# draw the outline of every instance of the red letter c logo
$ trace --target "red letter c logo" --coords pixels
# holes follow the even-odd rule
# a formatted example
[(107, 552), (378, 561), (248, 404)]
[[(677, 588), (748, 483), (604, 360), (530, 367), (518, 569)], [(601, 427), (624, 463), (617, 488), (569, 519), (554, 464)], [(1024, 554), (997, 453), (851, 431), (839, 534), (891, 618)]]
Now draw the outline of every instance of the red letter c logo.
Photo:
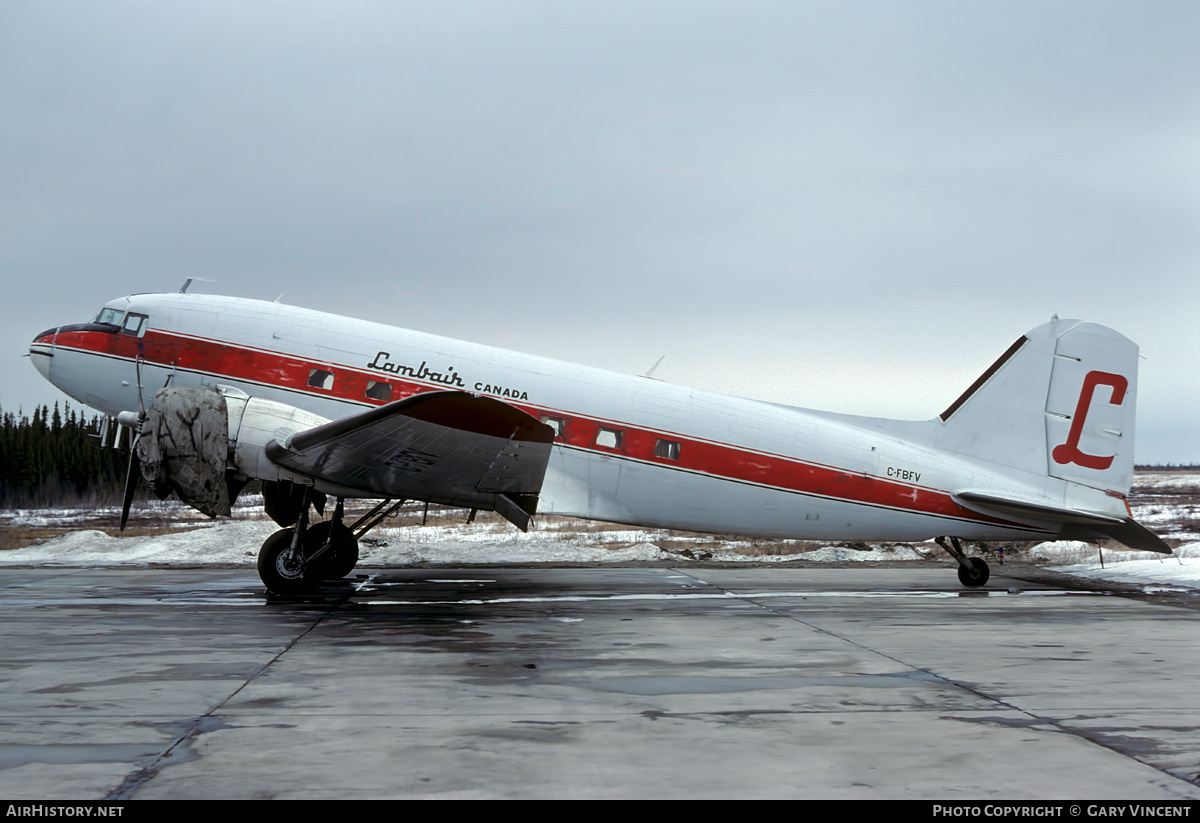
[(1085, 377), (1067, 440), (1064, 444), (1058, 446), (1052, 450), (1053, 459), (1060, 464), (1076, 463), (1082, 467), (1099, 470), (1107, 469), (1113, 462), (1114, 456), (1100, 456), (1088, 454), (1079, 450), (1079, 442), (1095, 390), (1097, 385), (1108, 385), (1112, 390), (1109, 402), (1113, 405), (1121, 406), (1128, 384), (1127, 379), (1120, 375), (1091, 370)]

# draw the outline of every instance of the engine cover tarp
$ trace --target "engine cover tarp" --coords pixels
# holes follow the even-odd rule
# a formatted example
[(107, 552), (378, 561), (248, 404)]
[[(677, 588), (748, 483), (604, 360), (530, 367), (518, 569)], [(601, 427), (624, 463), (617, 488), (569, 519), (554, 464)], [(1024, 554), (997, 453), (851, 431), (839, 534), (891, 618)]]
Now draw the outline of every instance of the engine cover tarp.
[(173, 490), (182, 501), (211, 517), (230, 515), (230, 501), (225, 472), (229, 445), (226, 401), (220, 393), (212, 389), (190, 388), (165, 388), (158, 391), (142, 425), (136, 451), (143, 475), (161, 498)]

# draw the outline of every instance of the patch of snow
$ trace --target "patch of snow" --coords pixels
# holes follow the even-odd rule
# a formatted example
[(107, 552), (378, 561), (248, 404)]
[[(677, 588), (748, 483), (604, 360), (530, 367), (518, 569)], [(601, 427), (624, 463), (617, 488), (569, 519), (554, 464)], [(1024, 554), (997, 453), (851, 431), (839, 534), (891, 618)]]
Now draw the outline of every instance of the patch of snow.
[[(926, 559), (943, 554), (932, 544), (873, 545), (868, 550), (831, 546), (795, 553), (770, 555), (743, 553), (755, 544), (750, 541), (624, 528), (589, 531), (570, 523), (556, 523), (554, 527), (523, 533), (506, 526), (453, 524), (380, 528), (360, 542), (361, 566), (370, 567), (477, 564), (602, 563), (646, 561), (685, 563), (700, 559), (727, 562), (779, 563), (798, 560), (817, 562), (876, 562)], [(205, 527), (154, 536), (115, 537), (95, 529), (81, 529), (35, 546), (0, 553), (0, 565), (54, 566), (165, 565), (215, 565), (254, 566), (261, 543), (278, 528), (268, 520), (234, 520), (204, 521)], [(1145, 552), (1103, 550), (1104, 568), (1096, 546), (1076, 541), (1050, 541), (1032, 547), (1028, 559), (1069, 574), (1156, 587), (1160, 590), (1200, 589), (1200, 541), (1188, 542), (1169, 556)], [(41, 517), (62, 525), (63, 512), (41, 513), (30, 511), (11, 514), (31, 522)]]
[(1155, 586), (1162, 590), (1176, 591), (1200, 588), (1200, 542), (1192, 542), (1176, 548), (1171, 556), (1149, 552), (1103, 549), (1103, 565), (1100, 552), (1095, 546), (1080, 541), (1051, 541), (1034, 546), (1030, 551), (1030, 560), (1048, 564), (1052, 570), (1076, 576), (1146, 586)]
[[(1174, 556), (1168, 556), (1142, 552), (1104, 552), (1103, 568), (1098, 560), (1053, 567), (1057, 571), (1077, 576), (1143, 586), (1148, 591), (1179, 591), (1200, 589), (1200, 541), (1176, 548)], [(1091, 555), (1096, 558), (1096, 551), (1092, 547)]]
[(113, 537), (101, 531), (87, 529), (69, 533), (39, 545), (5, 551), (0, 557), (0, 563), (7, 565), (86, 566), (103, 565), (133, 565), (254, 564), (260, 544), (277, 528), (271, 521), (215, 521), (211, 527), (154, 536), (126, 537)]
[(1134, 492), (1140, 492), (1152, 489), (1156, 490), (1167, 489), (1181, 491), (1200, 490), (1200, 472), (1139, 472), (1135, 475), (1134, 486)]

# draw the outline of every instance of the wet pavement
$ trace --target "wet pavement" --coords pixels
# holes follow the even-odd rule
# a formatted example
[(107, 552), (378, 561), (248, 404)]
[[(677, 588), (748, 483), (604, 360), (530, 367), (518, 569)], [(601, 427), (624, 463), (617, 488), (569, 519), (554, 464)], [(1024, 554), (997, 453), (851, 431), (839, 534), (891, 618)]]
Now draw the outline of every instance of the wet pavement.
[(902, 568), (533, 568), (403, 569), (376, 573), (306, 601), (267, 598), (252, 569), (4, 569), (0, 595), (4, 665), (0, 673), (0, 796), (12, 799), (286, 798), (677, 798), (1200, 799), (1200, 612), (1109, 595), (1032, 586), (996, 574), (984, 591), (962, 591), (951, 569), (914, 565)]

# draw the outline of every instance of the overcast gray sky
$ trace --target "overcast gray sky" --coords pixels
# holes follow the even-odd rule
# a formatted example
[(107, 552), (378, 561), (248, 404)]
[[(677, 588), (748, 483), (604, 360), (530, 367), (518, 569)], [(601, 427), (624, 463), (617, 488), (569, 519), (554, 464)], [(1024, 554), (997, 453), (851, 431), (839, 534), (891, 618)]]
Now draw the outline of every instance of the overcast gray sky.
[(639, 374), (665, 354), (656, 378), (814, 408), (917, 419), (936, 415), (1020, 334), (1056, 314), (1109, 324), (1140, 344), (1138, 461), (1200, 462), (1200, 4), (1177, 2), (429, 2), (0, 2), (0, 264), (9, 301), (0, 340), (0, 402), (6, 411), (63, 398), (21, 357), (34, 333), (53, 325), (90, 319), (106, 299), (136, 291), (175, 291), (187, 276), (213, 278), (201, 290), (287, 302)]

